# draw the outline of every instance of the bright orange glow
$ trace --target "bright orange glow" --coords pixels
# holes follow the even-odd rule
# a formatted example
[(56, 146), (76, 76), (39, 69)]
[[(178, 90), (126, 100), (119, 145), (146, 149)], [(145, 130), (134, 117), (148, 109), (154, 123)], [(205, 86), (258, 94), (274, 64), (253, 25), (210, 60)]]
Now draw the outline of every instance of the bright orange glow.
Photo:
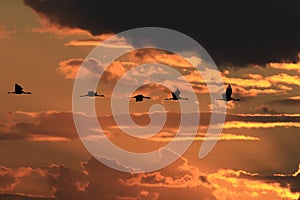
[(236, 93), (240, 94), (241, 96), (245, 96), (245, 97), (249, 96), (252, 97), (256, 96), (260, 94), (275, 94), (275, 95), (279, 94), (286, 93), (286, 90), (282, 90), (268, 89), (256, 89), (250, 88), (252, 89), (246, 89), (242, 87), (238, 86), (235, 86), (235, 89)]
[(52, 23), (49, 20), (42, 16), (43, 17), (39, 18), (40, 27), (36, 28), (32, 28), (30, 31), (38, 33), (51, 33), (56, 35), (60, 37), (62, 36), (75, 35), (92, 36), (91, 33), (85, 30), (77, 28), (71, 28)]
[(97, 46), (103, 41), (107, 39), (112, 36), (114, 35), (112, 34), (101, 34), (103, 35), (91, 36), (91, 39), (75, 40), (73, 40), (65, 44), (65, 46)]
[(294, 97), (290, 97), (289, 99), (294, 100), (300, 100), (300, 96), (292, 96)]
[(223, 77), (224, 82), (225, 82), (229, 84), (237, 85), (243, 87), (251, 87), (264, 88), (268, 88), (272, 86), (272, 85), (269, 81), (264, 79), (263, 77), (257, 76), (250, 76), (255, 79), (251, 79), (233, 78)]
[(70, 140), (68, 138), (60, 137), (56, 137), (50, 136), (52, 137), (46, 136), (35, 136), (29, 139), (30, 141), (45, 142), (45, 141), (52, 142), (66, 141)]
[(201, 83), (205, 84), (205, 81), (204, 80), (198, 71), (192, 70), (191, 69), (190, 74), (185, 75), (184, 78), (188, 80), (190, 82), (194, 82)]
[(292, 76), (284, 73), (280, 73), (280, 74), (272, 76), (266, 77), (266, 79), (276, 84), (277, 83), (289, 84), (294, 85), (300, 86), (300, 77), (298, 76)]
[(190, 63), (188, 63), (185, 59), (178, 55), (172, 54), (157, 54), (156, 56), (155, 54), (154, 60), (159, 63), (163, 63), (170, 66), (183, 67), (192, 67)]
[(226, 122), (224, 126), (224, 128), (228, 129), (231, 128), (267, 128), (284, 127), (295, 127), (300, 128), (300, 122), (244, 122), (236, 121), (232, 121), (230, 122)]
[(80, 67), (83, 61), (83, 59), (69, 59), (64, 61), (63, 61), (59, 63), (59, 68), (57, 69), (59, 73), (63, 74), (66, 79), (73, 79), (75, 78)]
[(267, 200), (281, 199), (294, 200), (299, 198), (299, 193), (293, 193), (287, 188), (281, 187), (279, 183), (265, 183), (261, 181), (242, 178), (240, 176), (241, 173), (250, 176), (254, 176), (257, 174), (250, 174), (246, 172), (220, 169), (217, 173), (208, 175), (208, 179), (213, 185), (213, 187), (217, 189), (213, 192), (218, 200), (237, 199), (242, 199), (251, 200), (255, 199), (260, 200), (262, 199)]
[(285, 70), (294, 70), (300, 72), (300, 62), (296, 63), (269, 63), (267, 66), (270, 68)]
[(162, 133), (164, 136), (165, 137), (160, 137), (159, 135), (155, 137), (152, 137), (148, 139), (149, 141), (162, 142), (171, 142), (172, 140), (179, 141), (184, 141), (189, 140), (198, 141), (213, 140), (224, 141), (239, 140), (254, 141), (258, 141), (261, 140), (257, 137), (250, 136), (244, 135), (228, 134), (224, 133), (219, 136), (220, 137), (209, 136), (205, 137), (206, 134), (202, 134), (195, 137), (183, 136), (178, 137), (176, 138), (172, 137), (172, 134), (166, 134), (170, 136), (169, 137)]
[[(110, 37), (114, 35), (115, 34), (101, 34), (103, 35), (90, 36), (90, 38), (89, 39), (85, 39), (73, 40), (69, 42), (65, 43), (65, 46), (73, 46), (77, 47), (82, 46), (87, 46), (95, 47), (100, 45), (104, 47), (111, 48), (132, 48), (132, 46), (123, 38), (110, 38)], [(111, 39), (108, 41), (110, 42), (102, 43), (105, 40), (109, 38)]]

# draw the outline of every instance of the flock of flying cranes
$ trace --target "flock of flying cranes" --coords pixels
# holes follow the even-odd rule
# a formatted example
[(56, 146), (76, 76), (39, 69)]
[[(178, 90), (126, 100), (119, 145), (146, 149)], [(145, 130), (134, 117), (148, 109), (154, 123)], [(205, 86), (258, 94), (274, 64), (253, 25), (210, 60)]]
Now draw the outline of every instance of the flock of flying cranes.
[[(232, 98), (232, 89), (230, 84), (229, 84), (226, 90), (225, 94), (222, 94), (222, 99), (216, 99), (218, 100), (229, 101), (233, 100), (234, 101), (240, 101), (240, 99)], [(172, 97), (171, 98), (167, 98), (164, 100), (188, 100), (188, 98), (184, 98), (180, 96), (181, 93), (179, 89), (177, 87), (176, 91), (172, 92), (171, 93)], [(15, 90), (12, 92), (8, 92), (8, 94), (31, 94), (31, 92), (27, 92), (23, 91), (23, 89), (20, 85), (16, 83), (15, 86)], [(88, 91), (88, 93), (84, 95), (79, 96), (81, 97), (105, 97), (105, 96), (96, 92), (92, 91)], [(151, 97), (145, 96), (141, 94), (139, 94), (132, 97), (130, 98), (134, 98), (136, 102), (140, 102), (144, 100), (145, 99), (151, 99)]]

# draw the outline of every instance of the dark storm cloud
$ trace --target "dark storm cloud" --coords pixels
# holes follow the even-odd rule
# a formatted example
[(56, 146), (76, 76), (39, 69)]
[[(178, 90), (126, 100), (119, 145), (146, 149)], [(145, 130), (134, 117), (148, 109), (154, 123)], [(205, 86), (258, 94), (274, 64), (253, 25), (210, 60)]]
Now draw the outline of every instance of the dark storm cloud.
[(89, 31), (93, 34), (112, 33), (116, 33), (133, 28), (149, 26), (162, 27), (173, 29), (186, 34), (197, 40), (208, 52), (216, 62), (218, 64), (234, 64), (243, 66), (251, 63), (262, 64), (270, 62), (287, 61), (297, 62), (297, 54), (300, 50), (300, 27), (298, 26), (300, 15), (299, 9), (300, 5), (300, 1), (289, 0), (285, 1), (276, 0), (272, 1), (267, 1), (251, 0), (246, 1), (230, 0), (224, 1), (220, 0), (198, 1), (155, 1), (147, 2), (134, 0), (130, 1), (97, 1), (89, 0), (85, 1), (73, 0), (66, 0), (62, 1), (58, 0), (24, 0), (25, 5), (29, 6), (42, 16), (47, 18), (52, 22), (62, 26), (81, 28)]

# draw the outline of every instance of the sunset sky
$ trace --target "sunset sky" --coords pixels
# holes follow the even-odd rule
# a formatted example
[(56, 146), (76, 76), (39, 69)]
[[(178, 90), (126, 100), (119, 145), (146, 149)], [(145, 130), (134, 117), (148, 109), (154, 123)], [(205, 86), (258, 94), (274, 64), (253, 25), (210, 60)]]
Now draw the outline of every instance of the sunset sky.
[[(222, 0), (173, 2), (151, 1), (126, 1), (28, 0), (2, 0), (0, 4), (0, 100), (0, 200), (20, 199), (79, 200), (85, 199), (98, 200), (168, 200), (195, 199), (220, 200), (251, 199), (264, 200), (300, 200), (300, 55), (300, 2), (291, 0), (283, 1), (248, 1)], [(219, 100), (211, 100), (205, 80), (192, 64), (204, 63), (201, 73), (209, 72), (202, 59), (191, 55), (184, 57), (174, 53), (154, 48), (133, 51), (123, 55), (110, 64), (95, 90), (106, 97), (82, 98), (82, 102), (95, 100), (97, 118), (107, 137), (116, 145), (126, 150), (139, 153), (156, 150), (172, 141), (180, 124), (180, 114), (190, 118), (199, 115), (200, 119), (196, 136), (192, 137), (189, 126), (183, 127), (185, 132), (177, 138), (178, 142), (193, 141), (187, 151), (175, 162), (164, 168), (150, 173), (126, 173), (111, 169), (92, 157), (79, 138), (73, 119), (73, 113), (89, 124), (91, 116), (72, 112), (72, 98), (73, 86), (78, 70), (89, 53), (102, 42), (114, 35), (130, 29), (149, 26), (173, 29), (189, 36), (203, 46), (218, 67), (224, 84), (220, 94), (224, 93), (228, 84), (232, 85), (233, 97), (242, 99), (226, 103), (226, 122), (216, 145), (206, 157), (199, 159), (198, 154), (204, 140), (214, 140), (209, 136), (205, 137), (210, 121), (212, 105)], [(159, 104), (165, 108), (167, 120), (163, 127), (156, 135), (143, 139), (129, 137), (117, 126), (110, 106), (112, 91), (118, 80), (130, 70), (150, 62), (146, 71), (139, 69), (127, 77), (125, 83), (130, 86), (140, 79), (146, 84), (133, 93), (153, 97), (137, 103), (131, 99), (128, 106), (134, 122), (144, 127), (150, 122), (149, 110), (152, 105)], [(182, 96), (190, 99), (181, 103), (196, 105), (200, 111), (180, 113), (179, 101), (165, 101), (178, 86)], [(85, 78), (95, 77), (95, 71), (103, 70), (103, 64), (90, 58), (86, 63)], [(112, 52), (117, 48), (133, 47), (130, 38), (119, 38), (105, 47)], [(14, 95), (6, 93), (13, 90), (16, 82), (32, 95)], [(163, 83), (170, 88), (148, 82), (149, 75), (165, 77)], [(154, 64), (162, 64), (178, 71), (182, 76), (172, 76), (162, 67)], [(110, 157), (105, 157), (106, 162), (112, 163), (120, 168), (127, 168)], [(190, 83), (197, 98), (193, 99), (184, 78)], [(148, 38), (140, 38), (150, 46), (156, 44)], [(96, 127), (88, 127), (96, 132)], [(185, 53), (190, 49), (181, 49)]]

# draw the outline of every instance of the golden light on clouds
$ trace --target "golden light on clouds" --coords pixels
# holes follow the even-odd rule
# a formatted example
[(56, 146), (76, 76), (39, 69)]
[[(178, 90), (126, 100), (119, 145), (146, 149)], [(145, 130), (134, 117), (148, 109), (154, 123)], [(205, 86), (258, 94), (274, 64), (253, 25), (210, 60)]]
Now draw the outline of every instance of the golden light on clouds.
[(70, 139), (63, 137), (46, 136), (35, 136), (33, 137), (28, 139), (29, 141), (44, 142), (54, 142), (67, 141)]
[(83, 59), (79, 58), (77, 59), (70, 59), (63, 61), (62, 60), (59, 64), (59, 68), (56, 70), (60, 73), (63, 74), (66, 79), (73, 79), (75, 78), (80, 67), (83, 61)]
[(46, 17), (42, 16), (39, 19), (40, 27), (34, 28), (29, 29), (29, 31), (37, 33), (50, 33), (55, 35), (59, 37), (67, 36), (71, 35), (84, 36), (92, 36), (92, 34), (88, 31), (81, 29), (77, 28), (73, 28), (59, 25), (55, 23), (50, 22)]
[(299, 100), (300, 102), (300, 96), (292, 96), (294, 97), (290, 97), (287, 99), (295, 100)]
[(246, 89), (240, 86), (235, 85), (234, 89), (236, 93), (241, 95), (242, 96), (247, 97), (251, 96), (249, 97), (254, 97), (256, 96), (266, 94), (264, 95), (276, 94), (274, 95), (285, 93), (287, 92), (284, 90), (268, 89), (270, 88), (266, 89), (257, 89), (253, 88), (249, 89)]
[(249, 128), (247, 129), (254, 128), (258, 129), (261, 128), (268, 128), (285, 127), (293, 127), (300, 128), (300, 122), (250, 122), (233, 121), (229, 122), (226, 122), (224, 126), (225, 129), (236, 128)]
[(236, 171), (227, 169), (221, 169), (216, 173), (208, 175), (208, 179), (212, 184), (215, 189), (213, 193), (218, 200), (237, 199), (253, 200), (254, 199), (260, 200), (262, 199), (267, 200), (282, 199), (291, 200), (295, 200), (299, 198), (299, 193), (295, 193), (291, 192), (289, 188), (281, 187), (279, 183), (268, 183), (258, 180), (253, 180), (241, 177), (242, 174), (250, 177), (258, 174), (251, 174), (247, 172), (243, 171)]
[[(128, 48), (132, 48), (132, 45), (128, 43), (128, 42), (126, 39), (117, 37), (113, 34), (102, 34), (100, 35), (93, 35), (88, 38), (82, 39), (72, 40), (64, 44), (64, 46), (79, 47), (95, 47), (95, 48), (100, 45), (103, 47), (114, 49), (113, 48), (119, 49)], [(109, 41), (106, 40), (109, 39)]]
[(192, 65), (185, 60), (185, 59), (178, 55), (174, 54), (158, 54), (154, 56), (154, 61), (158, 62), (159, 63), (163, 63), (170, 66), (183, 67), (192, 67)]
[(294, 76), (283, 73), (280, 73), (280, 74), (267, 77), (265, 78), (268, 80), (274, 83), (280, 83), (294, 85), (300, 86), (300, 77), (298, 76)]
[(172, 140), (179, 141), (193, 140), (194, 141), (206, 141), (210, 140), (227, 141), (235, 141), (233, 140), (242, 141), (258, 141), (261, 139), (260, 138), (252, 136), (244, 135), (231, 134), (227, 133), (223, 133), (218, 137), (207, 135), (203, 133), (204, 134), (198, 134), (198, 135), (194, 137), (186, 135), (187, 136), (183, 135), (175, 138), (173, 137), (174, 135), (173, 134), (165, 133), (161, 133), (157, 135), (158, 136), (148, 138), (147, 140), (155, 142), (171, 142)]
[(114, 35), (115, 34), (101, 34), (103, 35), (89, 36), (92, 37), (88, 39), (74, 40), (71, 41), (66, 43), (65, 46), (97, 46), (102, 42), (110, 37)]
[(272, 86), (272, 85), (268, 80), (264, 80), (263, 77), (255, 78), (253, 76), (250, 77), (255, 79), (249, 79), (237, 78), (233, 78), (223, 77), (224, 82), (229, 83), (227, 84), (232, 84), (245, 87), (249, 87), (264, 88), (268, 88)]
[(273, 94), (277, 95), (282, 94), (286, 94), (293, 89), (291, 86), (292, 85), (300, 86), (300, 77), (296, 75), (290, 75), (285, 73), (275, 74), (276, 75), (263, 76), (259, 74), (252, 74), (242, 75), (248, 77), (246, 78), (227, 77), (228, 73), (223, 73), (223, 79), (226, 83), (235, 85), (235, 88), (236, 92), (243, 96), (256, 96), (260, 94)]
[(270, 68), (276, 69), (287, 70), (292, 70), (300, 72), (300, 62), (296, 63), (269, 63), (267, 66)]
[[(188, 80), (190, 82), (195, 82), (205, 84), (205, 80), (204, 80), (199, 72), (195, 70), (191, 70), (189, 71), (190, 73), (184, 76), (184, 78)], [(181, 78), (183, 79), (183, 77)]]

